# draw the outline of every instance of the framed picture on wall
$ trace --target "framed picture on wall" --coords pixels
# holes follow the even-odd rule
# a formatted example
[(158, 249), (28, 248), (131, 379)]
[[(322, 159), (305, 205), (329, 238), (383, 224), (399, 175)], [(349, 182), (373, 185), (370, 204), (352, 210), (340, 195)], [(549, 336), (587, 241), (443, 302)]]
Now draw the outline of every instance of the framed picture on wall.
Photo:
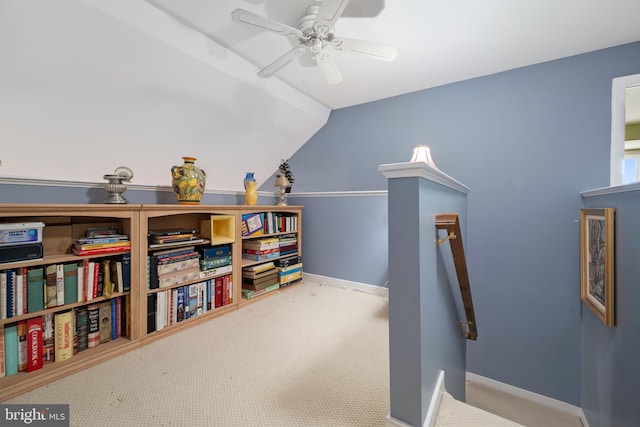
[(614, 290), (614, 228), (615, 208), (592, 208), (588, 209), (581, 209), (580, 234), (581, 282), (581, 299), (603, 322), (606, 326), (613, 327), (615, 323), (614, 310), (615, 295)]

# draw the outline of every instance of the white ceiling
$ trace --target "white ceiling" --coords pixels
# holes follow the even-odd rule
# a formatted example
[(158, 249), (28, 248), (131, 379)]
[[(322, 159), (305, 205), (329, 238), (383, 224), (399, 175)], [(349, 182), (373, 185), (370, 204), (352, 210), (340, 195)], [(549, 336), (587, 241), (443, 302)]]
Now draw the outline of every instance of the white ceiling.
[[(399, 49), (396, 62), (388, 63), (345, 52), (336, 52), (334, 56), (345, 80), (336, 86), (326, 86), (319, 70), (309, 61), (294, 61), (277, 73), (277, 77), (332, 109), (354, 105), (523, 66), (640, 40), (640, 1), (636, 0), (481, 0), (352, 0), (335, 27), (335, 35), (394, 45)], [(232, 22), (229, 14), (235, 9), (242, 8), (293, 27), (309, 5), (319, 3), (314, 0), (147, 0), (167, 13), (254, 64), (256, 72), (293, 47), (289, 38), (260, 29)]]
[(325, 124), (332, 109), (359, 104), (531, 64), (640, 40), (640, 0), (446, 0), (352, 0), (335, 27), (336, 35), (394, 45), (399, 49), (396, 61), (389, 63), (353, 54), (336, 52), (334, 56), (344, 78), (339, 85), (327, 86), (319, 70), (306, 60), (293, 62), (267, 80), (255, 73), (292, 47), (290, 39), (231, 21), (231, 11), (240, 7), (294, 27), (312, 0), (55, 0), (0, 0), (0, 176), (102, 182), (102, 176), (123, 165), (134, 169), (134, 185), (167, 185), (170, 181), (169, 169), (184, 156), (193, 156), (207, 173), (207, 189), (240, 190), (245, 171), (254, 171), (259, 183), (270, 177), (282, 158), (289, 158)]

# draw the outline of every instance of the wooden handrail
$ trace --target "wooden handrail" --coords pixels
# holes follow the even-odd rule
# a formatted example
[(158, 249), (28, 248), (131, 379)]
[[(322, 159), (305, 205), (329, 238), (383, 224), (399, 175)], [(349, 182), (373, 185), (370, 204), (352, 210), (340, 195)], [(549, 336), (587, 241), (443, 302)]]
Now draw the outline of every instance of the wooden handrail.
[(466, 263), (458, 215), (454, 213), (436, 214), (436, 228), (446, 230), (448, 234), (446, 238), (442, 239), (438, 238), (438, 246), (448, 240), (450, 244), (459, 285), (467, 321), (460, 323), (461, 327), (467, 326), (465, 334), (466, 339), (477, 340), (477, 329)]

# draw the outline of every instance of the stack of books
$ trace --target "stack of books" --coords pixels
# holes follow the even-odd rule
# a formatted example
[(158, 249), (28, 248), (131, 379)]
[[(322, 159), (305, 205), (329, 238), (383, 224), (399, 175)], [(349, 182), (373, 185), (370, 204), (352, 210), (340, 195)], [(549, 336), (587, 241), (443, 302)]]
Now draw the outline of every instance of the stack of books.
[(0, 224), (0, 263), (4, 263), (43, 259), (43, 253), (42, 235), (45, 224), (41, 222), (33, 222), (29, 223), (12, 223)]
[(280, 257), (280, 241), (276, 236), (271, 238), (263, 238), (248, 240), (243, 242), (243, 253), (242, 255), (244, 259), (248, 259), (254, 261), (262, 261), (274, 258)]
[(297, 253), (297, 234), (288, 234), (279, 236), (279, 250), (280, 256), (288, 255)]
[(257, 296), (280, 288), (278, 270), (273, 262), (268, 262), (266, 263), (243, 268), (242, 274), (243, 278), (242, 291), (244, 297), (249, 299)]
[(204, 242), (204, 239), (200, 237), (198, 229), (186, 228), (174, 228), (172, 229), (168, 229), (150, 230), (148, 233), (148, 242), (150, 248), (174, 246), (193, 243), (200, 243)]
[(149, 289), (155, 289), (177, 285), (196, 280), (200, 278), (200, 254), (196, 251), (194, 246), (190, 246), (177, 249), (155, 252), (149, 256)]
[(131, 242), (129, 236), (121, 233), (118, 229), (107, 227), (100, 227), (96, 228), (91, 228), (87, 229), (85, 237), (80, 239), (76, 240), (72, 248), (72, 253), (79, 256), (88, 255), (113, 253), (114, 254), (126, 252), (130, 252), (131, 248)]
[(300, 256), (293, 256), (291, 257), (278, 259), (275, 263), (278, 274), (279, 284), (281, 288), (302, 280), (302, 261)]

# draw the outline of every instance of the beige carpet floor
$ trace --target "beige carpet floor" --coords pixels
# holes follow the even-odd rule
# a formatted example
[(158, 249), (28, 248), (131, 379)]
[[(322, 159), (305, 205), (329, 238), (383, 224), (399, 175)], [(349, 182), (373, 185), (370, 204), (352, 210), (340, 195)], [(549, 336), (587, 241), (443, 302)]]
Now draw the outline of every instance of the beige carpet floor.
[[(389, 408), (388, 311), (387, 299), (376, 295), (308, 282), (304, 282), (228, 314), (166, 337), (134, 351), (61, 379), (5, 402), (20, 404), (70, 404), (70, 426), (190, 426), (234, 426), (384, 427)], [(438, 416), (437, 427), (509, 427), (519, 425), (486, 412), (491, 411), (527, 426), (575, 427), (581, 424), (564, 423), (562, 415), (531, 404), (515, 401), (511, 397), (467, 384), (467, 400), (484, 409), (477, 409), (444, 395)], [(536, 423), (535, 417), (550, 413), (545, 424)]]

